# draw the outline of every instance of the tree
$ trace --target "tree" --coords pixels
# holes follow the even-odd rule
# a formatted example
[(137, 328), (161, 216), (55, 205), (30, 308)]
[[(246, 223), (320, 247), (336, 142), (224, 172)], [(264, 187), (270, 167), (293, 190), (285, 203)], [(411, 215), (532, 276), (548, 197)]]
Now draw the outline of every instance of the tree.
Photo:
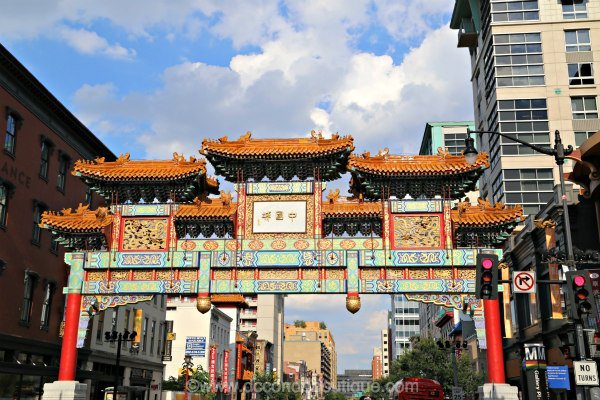
[[(188, 378), (188, 380), (196, 380), (199, 384), (199, 389), (196, 393), (202, 393), (204, 394), (211, 393), (210, 388), (210, 381), (208, 372), (203, 369), (202, 366), (198, 366), (195, 370), (191, 368), (192, 373)], [(183, 391), (185, 387), (185, 378), (184, 374), (182, 374), (176, 378), (171, 376), (163, 382), (162, 386), (163, 390)]]
[(469, 354), (467, 352), (463, 352), (463, 354), (458, 358), (457, 362), (457, 366), (459, 386), (461, 386), (466, 394), (476, 393), (478, 389), (484, 382), (484, 377), (483, 373), (476, 374), (474, 371)]
[(254, 380), (256, 391), (256, 400), (300, 400), (300, 393), (294, 392), (289, 383), (282, 383), (278, 381), (275, 373), (263, 373), (256, 373), (254, 376)]
[(327, 324), (326, 326), (325, 322), (321, 321), (320, 324), (320, 329), (325, 330), (323, 329), (327, 329)]
[[(418, 377), (437, 380), (442, 385), (446, 394), (452, 393), (453, 375), (451, 353), (454, 349), (440, 349), (432, 338), (420, 338), (413, 348), (404, 352), (399, 358), (391, 363), (389, 376), (377, 381), (378, 387), (388, 389), (391, 385), (401, 379), (409, 377)], [(457, 367), (459, 384), (466, 394), (475, 392), (478, 386), (483, 383), (483, 376), (474, 372), (471, 366), (469, 354), (465, 352), (457, 361)], [(370, 390), (371, 397), (378, 399), (389, 399), (389, 394), (387, 390)]]
[(346, 400), (346, 396), (343, 394), (337, 391), (329, 391), (325, 394), (324, 399), (327, 400)]
[(303, 320), (295, 320), (294, 322), (294, 326), (297, 327), (302, 328), (306, 328), (306, 322)]

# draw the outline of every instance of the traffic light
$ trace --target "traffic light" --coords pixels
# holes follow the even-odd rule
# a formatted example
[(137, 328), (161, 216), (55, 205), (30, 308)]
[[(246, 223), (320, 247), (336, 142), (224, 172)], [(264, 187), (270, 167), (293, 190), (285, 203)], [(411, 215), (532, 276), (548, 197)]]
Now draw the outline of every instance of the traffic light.
[(498, 298), (498, 256), (495, 254), (489, 254), (481, 253), (477, 255), (476, 268), (476, 298), (480, 299), (493, 300)]
[(580, 271), (570, 271), (566, 273), (567, 289), (569, 298), (571, 302), (569, 309), (570, 316), (575, 319), (596, 318), (598, 314), (598, 311), (595, 302), (595, 298), (593, 293), (591, 279), (587, 270), (582, 270)]

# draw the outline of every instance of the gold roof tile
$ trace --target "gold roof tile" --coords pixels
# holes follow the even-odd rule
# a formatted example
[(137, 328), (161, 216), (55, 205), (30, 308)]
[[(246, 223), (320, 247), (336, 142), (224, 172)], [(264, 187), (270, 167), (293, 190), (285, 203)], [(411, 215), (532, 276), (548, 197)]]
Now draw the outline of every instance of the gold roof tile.
[(459, 226), (486, 226), (503, 224), (520, 221), (523, 217), (523, 208), (519, 206), (508, 207), (500, 202), (493, 206), (487, 200), (479, 199), (477, 205), (471, 205), (468, 201), (459, 203), (457, 207), (451, 211), (451, 218), (453, 223)]
[(234, 215), (237, 210), (237, 203), (231, 201), (232, 199), (231, 194), (221, 191), (221, 196), (218, 198), (208, 198), (200, 199), (196, 197), (192, 204), (181, 204), (178, 209), (175, 215), (175, 219), (187, 219), (220, 218), (228, 218)]
[(350, 135), (342, 137), (336, 134), (332, 135), (331, 139), (322, 138), (321, 133), (317, 134), (313, 131), (310, 138), (278, 138), (252, 139), (250, 131), (235, 141), (229, 141), (226, 136), (216, 140), (205, 139), (202, 143), (201, 154), (222, 156), (239, 159), (248, 158), (277, 159), (292, 159), (312, 157), (334, 154), (343, 151), (350, 152), (354, 150), (353, 139)]
[[(92, 161), (86, 160), (80, 160), (75, 163), (72, 174), (78, 176), (84, 176), (100, 180), (111, 181), (147, 181), (180, 179), (192, 176), (206, 174), (206, 161), (203, 159), (197, 159), (191, 156), (188, 161), (181, 155), (174, 153), (173, 160), (130, 160), (129, 152), (124, 155), (120, 155), (116, 161), (110, 162), (105, 162), (103, 158), (98, 158)], [(209, 185), (219, 185), (214, 178), (210, 178), (206, 180)]]
[(348, 166), (348, 171), (361, 171), (367, 173), (378, 175), (421, 175), (425, 176), (438, 175), (451, 175), (489, 167), (488, 154), (483, 152), (479, 152), (476, 162), (472, 165), (468, 164), (463, 155), (451, 155), (442, 149), (438, 149), (438, 154), (434, 155), (389, 155), (388, 149), (379, 152), (376, 156), (372, 156), (367, 152), (360, 155), (351, 155), (349, 159)]
[(112, 223), (113, 217), (105, 207), (100, 207), (96, 210), (89, 210), (89, 206), (80, 204), (78, 208), (74, 211), (70, 208), (62, 210), (60, 213), (49, 211), (44, 212), (41, 217), (40, 227), (48, 229), (67, 232), (80, 233), (98, 231)]

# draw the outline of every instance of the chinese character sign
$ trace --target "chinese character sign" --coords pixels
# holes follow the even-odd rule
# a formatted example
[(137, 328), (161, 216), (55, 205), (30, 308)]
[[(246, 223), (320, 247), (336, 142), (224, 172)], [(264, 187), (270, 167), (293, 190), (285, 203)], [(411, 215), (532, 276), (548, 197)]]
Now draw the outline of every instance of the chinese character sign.
[(215, 392), (216, 388), (216, 363), (217, 351), (216, 347), (210, 347), (209, 354), (209, 376), (211, 388), (211, 391)]
[(224, 350), (223, 355), (223, 363), (222, 380), (222, 384), (224, 393), (228, 393), (229, 389), (229, 365), (230, 351), (228, 350)]
[(253, 233), (306, 233), (307, 229), (306, 219), (307, 211), (307, 205), (306, 201), (257, 201), (253, 203)]

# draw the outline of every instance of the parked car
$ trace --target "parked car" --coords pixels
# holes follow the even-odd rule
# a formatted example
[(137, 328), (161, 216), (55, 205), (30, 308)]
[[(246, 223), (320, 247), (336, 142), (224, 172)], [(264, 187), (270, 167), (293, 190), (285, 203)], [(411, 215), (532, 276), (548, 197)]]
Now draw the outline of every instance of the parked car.
[(420, 378), (412, 378), (405, 378), (397, 382), (393, 387), (390, 393), (390, 400), (443, 400), (444, 396), (443, 389), (439, 382), (430, 379)]

